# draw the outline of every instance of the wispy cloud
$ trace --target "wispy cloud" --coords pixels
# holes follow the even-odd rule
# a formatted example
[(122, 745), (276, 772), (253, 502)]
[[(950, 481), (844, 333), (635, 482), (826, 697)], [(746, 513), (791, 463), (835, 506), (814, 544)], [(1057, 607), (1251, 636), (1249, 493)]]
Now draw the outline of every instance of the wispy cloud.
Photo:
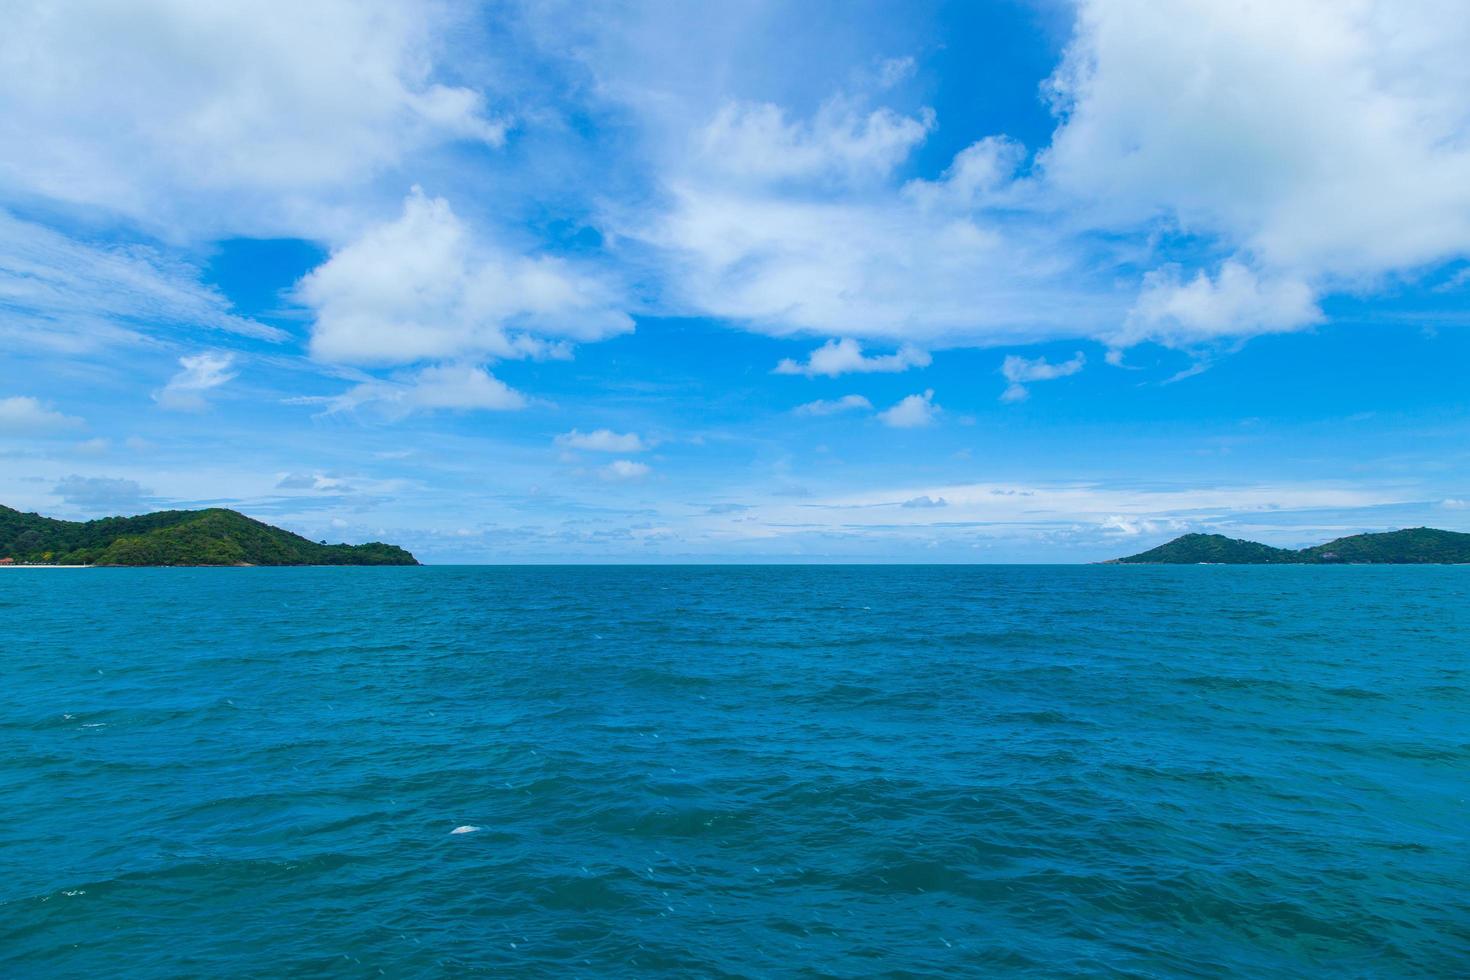
[(1002, 363), (1001, 372), (1009, 384), (1001, 396), (1003, 402), (1016, 402), (1024, 400), (1030, 396), (1026, 384), (1069, 376), (1081, 372), (1087, 360), (1082, 352), (1078, 352), (1070, 360), (1059, 363), (1052, 363), (1043, 358), (1029, 359), (1016, 355), (1008, 355)]
[(911, 117), (884, 107), (864, 111), (855, 100), (835, 96), (824, 103), (809, 121), (789, 120), (783, 107), (768, 103), (733, 103), (723, 106), (700, 134), (703, 166), (736, 181), (757, 178), (764, 181), (809, 180), (865, 181), (886, 176), (935, 128), (935, 113), (927, 109)]
[(635, 453), (644, 451), (648, 447), (637, 433), (617, 433), (608, 429), (599, 429), (584, 433), (575, 429), (555, 437), (555, 444), (563, 448), (596, 452), (613, 453)]
[(324, 403), (328, 414), (347, 412), (369, 408), (388, 418), (402, 418), (415, 413), (439, 410), (516, 411), (528, 405), (526, 397), (492, 375), (482, 367), (471, 364), (445, 364), (426, 367), (399, 380), (371, 380), (360, 383), (337, 397), (293, 399), (299, 403)]
[(200, 284), (198, 269), (155, 248), (140, 246), (105, 246), (74, 240), (42, 225), (20, 220), (0, 209), (0, 311), (0, 336), (28, 348), (72, 352), (88, 351), (111, 344), (135, 344), (143, 336), (161, 333), (178, 336), (205, 328), (277, 343), (289, 338), (285, 331), (233, 313), (229, 302), (216, 288)]
[(851, 394), (832, 400), (816, 400), (797, 406), (792, 412), (797, 415), (812, 416), (827, 416), (857, 411), (871, 411), (873, 406), (869, 399), (861, 395)]
[(178, 358), (181, 369), (168, 382), (165, 386), (154, 393), (154, 399), (161, 407), (179, 411), (201, 411), (208, 407), (208, 393), (226, 384), (237, 377), (237, 372), (231, 370), (234, 363), (234, 354), (205, 352), (200, 354)]
[(598, 469), (598, 473), (603, 479), (613, 481), (629, 481), (641, 479), (649, 475), (651, 468), (645, 463), (628, 460), (616, 460)]

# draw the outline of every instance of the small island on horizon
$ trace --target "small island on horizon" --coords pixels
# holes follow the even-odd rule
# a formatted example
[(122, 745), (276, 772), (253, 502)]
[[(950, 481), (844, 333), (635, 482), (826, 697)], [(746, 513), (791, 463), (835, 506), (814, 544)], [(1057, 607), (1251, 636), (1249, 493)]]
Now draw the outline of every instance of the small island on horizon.
[(1190, 533), (1139, 554), (1111, 560), (1103, 564), (1470, 564), (1470, 534), (1421, 527), (1388, 532), (1352, 535), (1300, 550), (1285, 549), (1217, 534)]
[(316, 542), (225, 508), (165, 511), (131, 517), (111, 517), (82, 522), (54, 519), (0, 505), (0, 565), (97, 566), (200, 566), (419, 565), (418, 559), (401, 547), (376, 541), (357, 545)]

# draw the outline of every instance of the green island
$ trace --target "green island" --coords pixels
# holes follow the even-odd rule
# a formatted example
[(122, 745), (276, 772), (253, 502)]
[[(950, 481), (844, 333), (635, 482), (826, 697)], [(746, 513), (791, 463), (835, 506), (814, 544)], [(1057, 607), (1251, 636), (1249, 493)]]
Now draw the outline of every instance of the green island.
[(1470, 534), (1420, 527), (1389, 532), (1358, 534), (1300, 550), (1284, 549), (1216, 534), (1191, 533), (1137, 555), (1111, 560), (1110, 564), (1470, 564)]
[(418, 565), (413, 555), (398, 546), (377, 542), (358, 545), (318, 543), (228, 509), (164, 511), (132, 517), (112, 517), (84, 522), (65, 521), (22, 512), (0, 505), (0, 565), (150, 566)]

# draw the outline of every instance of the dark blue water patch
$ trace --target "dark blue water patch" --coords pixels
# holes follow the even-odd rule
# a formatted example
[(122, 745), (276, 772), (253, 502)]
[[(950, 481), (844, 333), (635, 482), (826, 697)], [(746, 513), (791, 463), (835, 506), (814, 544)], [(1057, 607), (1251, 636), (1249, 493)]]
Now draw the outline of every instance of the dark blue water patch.
[(1470, 973), (1470, 568), (691, 567), (675, 568), (150, 569), (0, 573), (0, 800), (0, 972), (8, 976), (181, 975), (867, 976), (871, 975), (1452, 976)]

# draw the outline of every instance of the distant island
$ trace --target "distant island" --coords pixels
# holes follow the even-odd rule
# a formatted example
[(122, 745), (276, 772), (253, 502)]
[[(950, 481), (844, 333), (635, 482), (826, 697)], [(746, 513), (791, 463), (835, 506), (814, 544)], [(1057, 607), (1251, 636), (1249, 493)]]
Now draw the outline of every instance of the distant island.
[(417, 565), (416, 557), (398, 546), (376, 542), (358, 545), (318, 543), (228, 509), (218, 508), (190, 511), (165, 511), (132, 517), (112, 517), (85, 522), (52, 519), (0, 505), (0, 565), (172, 566)]
[(1163, 545), (1132, 556), (1111, 560), (1110, 564), (1470, 564), (1470, 534), (1421, 527), (1390, 532), (1353, 535), (1301, 550), (1282, 549), (1216, 534), (1187, 533)]

